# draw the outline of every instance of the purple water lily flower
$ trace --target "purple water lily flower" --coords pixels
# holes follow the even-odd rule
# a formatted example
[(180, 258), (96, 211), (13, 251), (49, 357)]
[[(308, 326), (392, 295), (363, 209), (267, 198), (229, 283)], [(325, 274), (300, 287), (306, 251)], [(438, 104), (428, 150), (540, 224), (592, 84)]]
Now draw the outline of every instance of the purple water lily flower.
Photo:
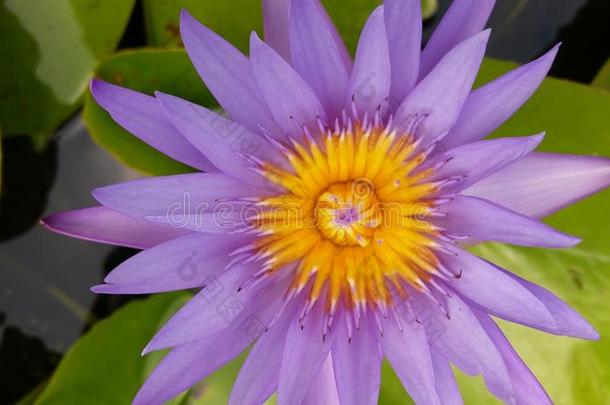
[(482, 375), (491, 393), (510, 404), (552, 403), (542, 386), (515, 352), (491, 316), (561, 335), (593, 340), (599, 336), (585, 320), (554, 294), (468, 252), (464, 246), (487, 241), (558, 248), (575, 245), (579, 240), (551, 228), (538, 220), (610, 184), (609, 159), (533, 152), (544, 135), (482, 140), (515, 112), (539, 86), (553, 62), (557, 49), (471, 92), (491, 32), (483, 30), (495, 1), (455, 0), (422, 52), (420, 47), (422, 26), (419, 0), (387, 0), (368, 17), (353, 63), (330, 19), (317, 0), (265, 1), (265, 43), (252, 33), (249, 58), (183, 11), (180, 32), (191, 61), (229, 117), (161, 92), (152, 97), (97, 80), (90, 87), (97, 102), (125, 129), (169, 156), (204, 172), (144, 179), (96, 189), (93, 194), (101, 206), (51, 216), (44, 221), (49, 228), (74, 237), (144, 250), (114, 269), (94, 292), (112, 294), (144, 294), (202, 288), (154, 337), (144, 352), (172, 348), (137, 394), (134, 404), (159, 404), (184, 391), (253, 345), (233, 388), (229, 404), (261, 404), (277, 390), (279, 404), (376, 404), (379, 392), (381, 360), (386, 357), (416, 404), (462, 404), (450, 363), (470, 375)]

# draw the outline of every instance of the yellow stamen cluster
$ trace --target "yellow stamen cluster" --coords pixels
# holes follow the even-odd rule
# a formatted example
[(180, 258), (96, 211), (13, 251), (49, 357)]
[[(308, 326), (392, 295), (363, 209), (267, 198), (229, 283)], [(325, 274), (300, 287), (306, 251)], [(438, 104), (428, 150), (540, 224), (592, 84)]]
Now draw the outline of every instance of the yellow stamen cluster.
[(355, 125), (353, 129), (327, 133), (319, 142), (309, 138), (301, 143), (293, 141), (293, 151), (286, 153), (293, 170), (284, 170), (268, 164), (263, 165), (263, 173), (271, 181), (284, 189), (286, 193), (260, 201), (264, 210), (253, 218), (253, 224), (263, 235), (254, 243), (259, 257), (264, 257), (267, 272), (271, 274), (289, 263), (297, 262), (298, 266), (291, 285), (291, 291), (297, 293), (308, 287), (309, 302), (316, 302), (324, 293), (327, 298), (327, 310), (332, 313), (342, 300), (347, 309), (360, 309), (365, 307), (384, 308), (392, 302), (393, 292), (405, 296), (405, 284), (420, 289), (439, 265), (435, 255), (437, 228), (426, 220), (433, 213), (431, 198), (437, 190), (437, 184), (427, 180), (433, 171), (420, 169), (425, 158), (425, 154), (416, 152), (416, 146), (410, 136), (378, 128), (364, 129)]

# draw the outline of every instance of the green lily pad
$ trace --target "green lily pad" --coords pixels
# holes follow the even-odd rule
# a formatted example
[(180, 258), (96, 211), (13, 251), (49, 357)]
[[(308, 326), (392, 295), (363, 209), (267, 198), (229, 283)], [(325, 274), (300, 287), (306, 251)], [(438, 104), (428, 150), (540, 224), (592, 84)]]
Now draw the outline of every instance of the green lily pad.
[[(96, 71), (96, 76), (110, 82), (151, 95), (157, 90), (182, 97), (191, 101), (213, 108), (217, 105), (214, 99), (204, 86), (187, 56), (183, 50), (141, 50), (118, 53), (101, 64)], [(123, 129), (87, 94), (84, 112), (84, 121), (93, 139), (101, 146), (108, 150), (125, 164), (148, 174), (158, 175), (184, 173), (194, 170), (187, 166), (177, 162), (154, 149)]]
[(610, 91), (610, 58), (600, 70), (592, 83), (592, 86)]
[(243, 51), (247, 51), (249, 42), (250, 31), (255, 30), (262, 33), (262, 10), (260, 1), (244, 0), (221, 1), (209, 0), (143, 0), (147, 32), (150, 44), (154, 46), (171, 47), (181, 45), (179, 25), (179, 17), (181, 9), (186, 9), (203, 23), (228, 40)]
[(7, 0), (0, 3), (0, 57), (3, 62), (0, 68), (0, 118), (5, 136), (29, 134), (33, 136), (37, 145), (43, 145), (47, 137), (76, 110), (81, 101), (89, 80), (97, 63), (115, 49), (122, 35), (136, 0), (106, 0), (102, 1), (60, 0), (30, 1)]

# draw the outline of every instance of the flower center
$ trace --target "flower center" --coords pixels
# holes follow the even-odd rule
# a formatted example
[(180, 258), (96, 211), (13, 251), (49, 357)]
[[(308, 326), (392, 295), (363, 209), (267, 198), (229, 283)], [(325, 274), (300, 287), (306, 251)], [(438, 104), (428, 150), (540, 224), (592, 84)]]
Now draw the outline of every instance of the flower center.
[(363, 179), (350, 182), (333, 184), (318, 197), (315, 215), (320, 233), (327, 239), (340, 246), (367, 246), (374, 234), (375, 230), (383, 221), (381, 206), (374, 193), (374, 188), (373, 184)]
[(331, 318), (339, 303), (357, 315), (367, 307), (382, 311), (391, 304), (396, 294), (406, 298), (409, 288), (423, 289), (433, 273), (438, 274), (439, 263), (436, 256), (438, 229), (431, 223), (438, 184), (429, 180), (434, 170), (421, 168), (426, 155), (418, 151), (412, 137), (380, 127), (364, 127), (349, 123), (344, 130), (327, 132), (317, 139), (307, 135), (302, 143), (293, 141), (292, 148), (282, 146), (292, 168), (287, 170), (262, 162), (258, 169), (271, 182), (285, 190), (279, 195), (258, 200), (261, 210), (252, 220), (251, 225), (260, 235), (251, 247), (250, 258), (263, 261), (262, 268), (255, 277), (269, 276), (289, 265), (296, 265), (290, 286), (289, 297), (306, 290), (309, 309), (322, 297), (327, 301), (327, 313)]

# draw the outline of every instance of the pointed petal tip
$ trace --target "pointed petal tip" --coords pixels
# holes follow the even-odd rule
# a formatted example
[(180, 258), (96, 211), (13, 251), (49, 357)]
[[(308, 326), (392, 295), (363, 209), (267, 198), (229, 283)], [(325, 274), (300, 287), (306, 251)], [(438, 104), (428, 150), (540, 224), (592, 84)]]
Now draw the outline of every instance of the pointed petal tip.
[(170, 348), (175, 345), (162, 344), (164, 343), (159, 341), (159, 337), (161, 333), (163, 333), (164, 329), (167, 324), (165, 324), (159, 329), (147, 344), (142, 351), (142, 356), (149, 354), (149, 353)]
[(94, 94), (94, 93), (101, 83), (103, 83), (104, 82), (100, 79), (95, 78), (89, 81), (89, 88), (91, 93)]
[(90, 291), (96, 294), (114, 294), (111, 290), (112, 286), (109, 284), (101, 284), (90, 287)]
[(586, 319), (578, 312), (573, 309), (574, 308), (569, 307), (571, 311), (572, 311), (576, 314), (578, 318), (569, 325), (561, 325), (559, 332), (554, 334), (556, 334), (584, 340), (589, 341), (598, 341), (601, 337), (599, 333), (591, 323)]
[(546, 132), (544, 131), (530, 137), (532, 138), (539, 139), (539, 142), (543, 142), (542, 141), (546, 135)]
[(384, 12), (385, 8), (383, 2), (382, 4), (376, 7), (370, 15), (371, 16), (369, 18), (373, 17), (378, 18), (383, 18), (384, 16)]
[(39, 219), (39, 225), (40, 225), (51, 231), (55, 231), (54, 226), (58, 214), (53, 214), (46, 217)]
[(181, 25), (183, 24), (181, 23), (190, 23), (194, 20), (196, 21), (195, 17), (185, 8), (181, 8), (179, 17)]
[(114, 85), (105, 81), (101, 79), (91, 79), (89, 86), (90, 92), (94, 100), (102, 107), (105, 101), (101, 98), (104, 96), (104, 92), (110, 88)]
[(568, 241), (566, 247), (571, 247), (579, 245), (582, 241), (582, 239), (578, 237), (568, 235)]
[(39, 220), (39, 225), (48, 231), (58, 234), (70, 237), (73, 237), (73, 235), (65, 230), (63, 224), (63, 215), (66, 213), (55, 213)]
[(566, 240), (565, 248), (566, 247), (573, 247), (581, 243), (582, 241), (583, 240), (579, 237), (574, 236), (565, 234)]
[(258, 36), (258, 33), (254, 30), (252, 31), (251, 31), (249, 39), (250, 49), (251, 53), (254, 47), (259, 47), (264, 43), (262, 39)]
[(535, 150), (543, 141), (546, 135), (546, 132), (541, 132), (541, 133), (534, 135), (529, 136), (530, 141), (531, 145), (531, 151)]
[(179, 23), (180, 35), (188, 52), (188, 43), (192, 43), (193, 36), (200, 35), (206, 36), (204, 34), (214, 33), (189, 12), (186, 8), (182, 8), (180, 12)]
[(103, 205), (102, 200), (103, 200), (107, 193), (107, 187), (103, 186), (105, 187), (98, 187), (92, 190), (91, 193), (92, 197), (101, 204)]
[(147, 344), (142, 351), (143, 356), (153, 352), (172, 348), (179, 346), (175, 343), (170, 343), (163, 340), (163, 336), (162, 334), (165, 330), (167, 323), (161, 327)]
[(152, 341), (145, 346), (141, 353), (141, 356), (145, 356), (150, 353), (156, 350), (150, 345), (152, 345)]
[(534, 65), (538, 65), (542, 64), (544, 65), (548, 65), (548, 70), (551, 67), (557, 55), (562, 44), (563, 43), (559, 42), (541, 56), (534, 60), (528, 64), (522, 66)]
[(478, 49), (478, 47), (482, 47), (484, 50), (487, 46), (492, 30), (491, 28), (486, 28), (488, 29), (483, 30), (460, 43), (456, 47), (452, 49), (452, 51), (461, 46), (468, 44), (477, 44), (474, 49)]
[(579, 315), (581, 318), (578, 325), (573, 325), (568, 329), (564, 329), (556, 334), (570, 337), (588, 341), (598, 341), (601, 337), (598, 331), (583, 317)]
[(596, 341), (600, 339), (601, 337), (599, 333), (595, 328), (591, 327), (591, 330), (589, 334), (584, 335), (583, 339)]
[(474, 35), (473, 38), (479, 38), (479, 40), (487, 42), (492, 32), (492, 28), (488, 28), (483, 30), (479, 33)]
[(52, 214), (39, 220), (39, 225), (40, 225), (49, 231), (52, 232), (70, 237), (73, 237), (74, 235), (66, 231), (66, 221), (74, 211), (69, 211), (65, 212), (61, 212)]
[(563, 44), (562, 42), (559, 42), (553, 46), (547, 53), (547, 55), (551, 55), (555, 56), (556, 55)]
[(66, 231), (65, 226), (65, 221), (67, 214), (68, 216), (74, 211), (69, 211), (67, 212), (54, 213), (48, 216), (39, 220), (39, 224), (43, 227), (49, 231), (59, 234), (71, 237), (74, 235)]
[(601, 337), (599, 333), (593, 325), (582, 315), (572, 307), (566, 304), (570, 310), (576, 315), (576, 319), (568, 326), (563, 328), (562, 332), (558, 334), (562, 335), (580, 339), (590, 341), (598, 341)]
[(172, 98), (176, 98), (176, 97), (170, 94), (165, 93), (161, 91), (154, 91), (154, 96), (164, 110), (169, 113), (168, 109), (166, 107), (166, 103), (168, 103)]

